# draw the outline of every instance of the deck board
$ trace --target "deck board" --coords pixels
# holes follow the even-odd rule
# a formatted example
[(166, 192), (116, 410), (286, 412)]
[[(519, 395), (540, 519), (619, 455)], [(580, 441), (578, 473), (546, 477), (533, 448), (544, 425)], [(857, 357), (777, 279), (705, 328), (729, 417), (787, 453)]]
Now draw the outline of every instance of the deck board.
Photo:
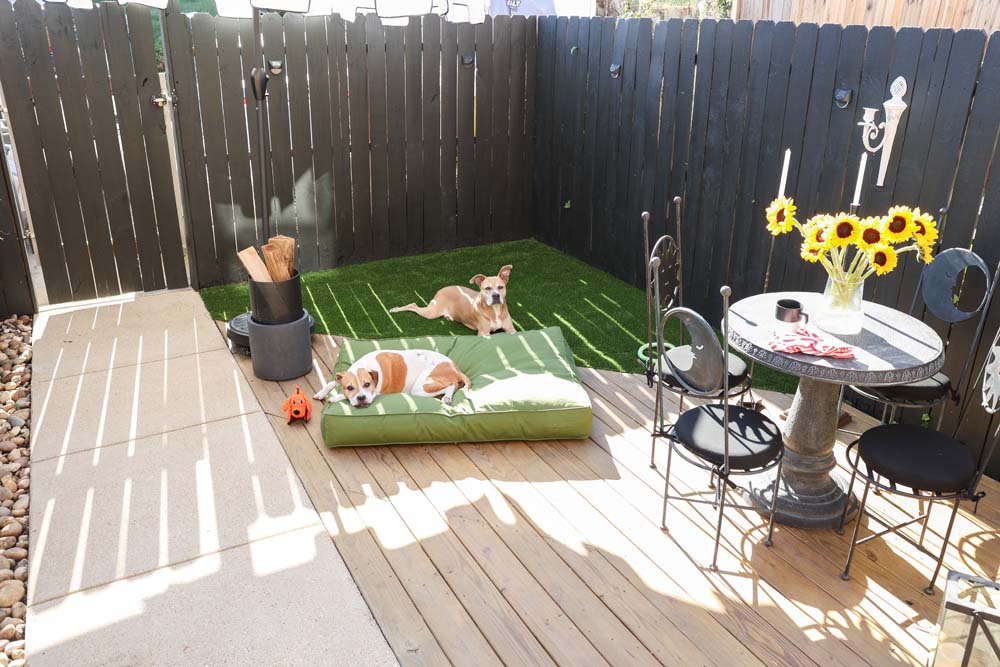
[[(849, 582), (838, 578), (850, 539), (830, 531), (807, 531), (777, 526), (773, 549), (761, 545), (767, 523), (756, 512), (727, 511), (717, 573), (709, 571), (715, 514), (709, 506), (672, 502), (668, 514), (669, 533), (659, 530), (664, 448), (653, 470), (648, 465), (652, 394), (641, 375), (580, 369), (596, 414), (587, 440), (327, 449), (322, 442), (318, 415), (308, 424), (285, 425), (279, 406), (295, 385), (312, 394), (328, 375), (339, 351), (334, 337), (313, 336), (314, 372), (291, 383), (255, 380), (249, 358), (237, 359), (371, 609), (402, 664), (717, 665), (924, 664), (934, 643), (939, 599), (920, 592), (934, 564), (896, 536), (859, 546)], [(995, 579), (1000, 567), (1000, 484), (985, 479), (986, 496), (975, 515), (963, 504), (945, 566)], [(706, 493), (705, 474), (680, 463), (675, 466), (675, 493)], [(914, 500), (873, 495), (870, 505), (893, 520), (916, 508)], [(933, 513), (925, 544), (937, 550), (948, 516), (943, 506)], [(755, 390), (774, 420), (790, 404), (790, 396)], [(870, 417), (854, 412), (851, 428), (865, 429), (876, 424)], [(843, 446), (837, 448), (838, 465), (846, 469)]]

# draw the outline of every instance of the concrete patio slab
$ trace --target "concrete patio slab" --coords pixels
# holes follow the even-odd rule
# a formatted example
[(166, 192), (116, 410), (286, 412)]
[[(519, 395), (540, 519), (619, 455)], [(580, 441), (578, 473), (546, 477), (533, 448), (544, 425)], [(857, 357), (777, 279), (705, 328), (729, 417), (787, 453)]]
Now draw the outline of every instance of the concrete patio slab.
[(33, 466), (32, 504), (40, 517), (29, 525), (35, 557), (31, 559), (28, 600), (35, 603), (251, 541), (316, 523), (320, 520), (280, 446), (265, 414), (256, 413), (137, 440), (133, 444), (120, 444), (43, 461)]
[(395, 665), (395, 659), (251, 389), (197, 295), (189, 290), (139, 296), (122, 306), (102, 304), (53, 314), (34, 346), (33, 414), (29, 597), (26, 631), (31, 665), (303, 664)]
[(184, 664), (221, 666), (268, 665), (359, 665), (378, 667), (397, 664), (393, 655), (325, 531), (317, 525), (170, 566), (29, 608), (27, 650), (33, 667)]
[(45, 311), (36, 319), (33, 338), (36, 351), (41, 348), (45, 353), (36, 356), (33, 366), (34, 380), (40, 381), (127, 366), (224, 348), (226, 343), (218, 334), (198, 294), (190, 290), (177, 290), (156, 295), (114, 300), (104, 305), (81, 309), (70, 308)]
[(37, 461), (69, 453), (132, 440), (205, 422), (227, 418), (260, 409), (251, 391), (226, 348), (204, 353), (172, 358), (121, 368), (35, 383), (33, 388), (35, 416), (33, 460)]

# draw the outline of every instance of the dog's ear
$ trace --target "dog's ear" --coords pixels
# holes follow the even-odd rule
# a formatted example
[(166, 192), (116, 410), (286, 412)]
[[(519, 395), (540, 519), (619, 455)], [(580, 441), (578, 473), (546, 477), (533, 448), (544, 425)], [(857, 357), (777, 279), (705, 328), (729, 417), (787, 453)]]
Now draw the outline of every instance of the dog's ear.
[(510, 274), (513, 265), (505, 265), (499, 271), (498, 275), (504, 283), (508, 283)]
[(486, 276), (482, 274), (477, 274), (471, 278), (469, 282), (478, 286), (481, 286), (482, 282), (486, 279)]
[(375, 386), (378, 387), (379, 381), (379, 371), (369, 369), (369, 373)]
[(335, 378), (334, 378), (336, 383), (340, 384), (344, 383), (342, 381), (345, 373), (339, 372), (335, 374)]

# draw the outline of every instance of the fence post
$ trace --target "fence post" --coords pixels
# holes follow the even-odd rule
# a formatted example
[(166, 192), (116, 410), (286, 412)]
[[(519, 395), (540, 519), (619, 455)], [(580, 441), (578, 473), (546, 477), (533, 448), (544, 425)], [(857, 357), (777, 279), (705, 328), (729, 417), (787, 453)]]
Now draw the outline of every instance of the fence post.
[(177, 99), (173, 76), (173, 68), (171, 43), (167, 18), (172, 14), (180, 14), (180, 10), (178, 0), (169, 0), (166, 8), (160, 12), (160, 28), (162, 39), (164, 66), (168, 100), (166, 110), (174, 150), (171, 155), (173, 162), (171, 171), (175, 174), (180, 195), (180, 216), (183, 220), (185, 244), (187, 249), (189, 282), (194, 289), (200, 288), (196, 250), (193, 234), (193, 222), (191, 218), (183, 147), (179, 132), (179, 120), (176, 113)]

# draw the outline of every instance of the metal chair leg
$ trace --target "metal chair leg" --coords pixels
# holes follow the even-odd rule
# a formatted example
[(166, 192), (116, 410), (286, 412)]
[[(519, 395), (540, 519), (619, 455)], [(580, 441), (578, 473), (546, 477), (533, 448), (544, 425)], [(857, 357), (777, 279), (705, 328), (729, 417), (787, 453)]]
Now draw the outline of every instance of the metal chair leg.
[(850, 579), (849, 572), (851, 563), (854, 553), (860, 526), (866, 504), (868, 494), (871, 484), (871, 480), (866, 480), (865, 488), (862, 497), (854, 529), (852, 534), (851, 543), (844, 570), (841, 575), (841, 579), (846, 581)]
[(657, 377), (656, 393), (654, 407), (654, 415), (653, 426), (651, 436), (651, 445), (650, 468), (655, 468), (655, 454), (657, 433), (662, 432), (662, 385)]
[(774, 519), (776, 511), (777, 500), (781, 476), (783, 461), (783, 457), (778, 464), (774, 482), (774, 487), (772, 493), (772, 500), (768, 526), (768, 530), (767, 537), (764, 542), (765, 546), (770, 547), (773, 543), (773, 535)]
[(718, 570), (717, 559), (719, 548), (725, 503), (725, 499), (727, 483), (727, 478), (720, 474), (719, 479), (720, 498), (719, 499), (717, 527), (712, 562), (710, 569), (714, 571)]
[(922, 527), (918, 542), (922, 546), (929, 521), (930, 513), (934, 503), (931, 499), (921, 500), (921, 509), (926, 501), (926, 510), (922, 512), (924, 515), (924, 519), (922, 523)]
[(838, 535), (843, 535), (844, 531), (844, 526), (849, 507), (850, 498), (853, 491), (853, 486), (857, 473), (857, 468), (852, 465), (852, 473), (846, 496), (846, 500), (843, 512), (838, 526), (835, 531)]
[(673, 443), (667, 441), (668, 449), (667, 460), (665, 470), (664, 497), (661, 521), (661, 529), (667, 531), (666, 518), (668, 499), (672, 457)]
[(943, 540), (942, 548), (928, 586), (924, 591), (927, 595), (933, 595), (935, 582), (943, 563), (944, 558), (949, 544), (950, 536), (957, 513), (960, 501), (960, 497), (956, 497), (953, 504), (953, 510)]

